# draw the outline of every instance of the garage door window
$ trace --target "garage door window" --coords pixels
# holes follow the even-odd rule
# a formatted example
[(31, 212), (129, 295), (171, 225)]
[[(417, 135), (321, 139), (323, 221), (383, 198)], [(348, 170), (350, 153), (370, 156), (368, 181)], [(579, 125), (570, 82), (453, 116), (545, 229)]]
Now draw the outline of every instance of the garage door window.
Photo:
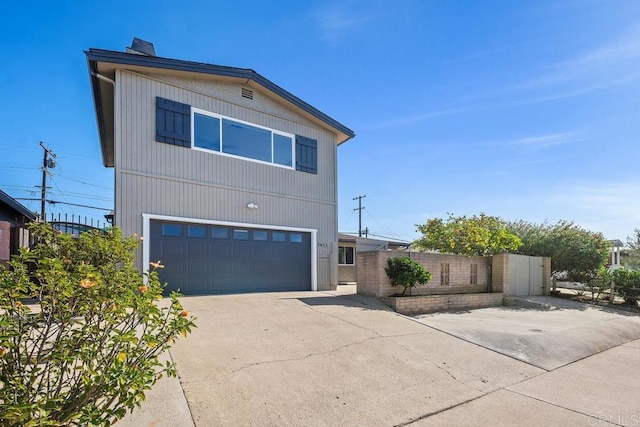
[(248, 230), (244, 230), (236, 229), (234, 230), (233, 231), (233, 239), (236, 240), (248, 240), (249, 238), (249, 232)]
[(213, 227), (212, 230), (212, 237), (215, 239), (224, 239), (224, 240), (228, 239), (228, 229), (219, 227)]
[(286, 234), (287, 233), (274, 231), (272, 234), (272, 241), (277, 242), (286, 242)]
[(302, 243), (302, 235), (299, 233), (290, 233), (290, 242), (295, 243)]
[(266, 231), (260, 230), (256, 230), (254, 231), (253, 232), (253, 240), (256, 241), (267, 241), (268, 239), (268, 232)]
[(165, 236), (174, 237), (178, 237), (182, 236), (182, 226), (178, 224), (162, 224), (162, 235)]
[(206, 236), (206, 228), (203, 226), (188, 226), (188, 237), (195, 238), (205, 238)]

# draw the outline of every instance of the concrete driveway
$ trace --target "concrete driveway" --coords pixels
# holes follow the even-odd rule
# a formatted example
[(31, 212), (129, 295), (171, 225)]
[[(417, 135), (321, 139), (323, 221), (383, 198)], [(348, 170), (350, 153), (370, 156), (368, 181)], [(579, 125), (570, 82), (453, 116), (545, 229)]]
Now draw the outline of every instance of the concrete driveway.
[(552, 370), (600, 352), (631, 341), (640, 338), (640, 315), (553, 297), (536, 297), (518, 298), (515, 306), (494, 307), (483, 309), (416, 316), (417, 320), (427, 325), (468, 341), (547, 370)]
[(118, 425), (181, 426), (343, 426), (510, 425), (640, 425), (640, 371), (634, 367), (640, 358), (640, 334), (633, 340), (558, 368), (542, 368), (439, 330), (429, 323), (437, 320), (414, 319), (398, 315), (373, 299), (339, 291), (191, 297), (183, 299), (183, 305), (198, 317), (198, 327), (192, 335), (176, 344), (169, 355), (177, 363), (180, 379), (163, 379), (150, 393), (141, 410), (121, 421)]

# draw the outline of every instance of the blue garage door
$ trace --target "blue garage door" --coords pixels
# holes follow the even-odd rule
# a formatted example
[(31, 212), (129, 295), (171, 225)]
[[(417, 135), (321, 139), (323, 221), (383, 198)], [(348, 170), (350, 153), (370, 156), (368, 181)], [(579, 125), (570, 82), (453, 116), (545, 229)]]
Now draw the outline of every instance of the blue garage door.
[(159, 221), (151, 221), (150, 261), (161, 260), (166, 267), (159, 271), (160, 279), (167, 284), (167, 290), (179, 290), (184, 294), (208, 294), (275, 291), (298, 291), (311, 289), (311, 233), (290, 231)]

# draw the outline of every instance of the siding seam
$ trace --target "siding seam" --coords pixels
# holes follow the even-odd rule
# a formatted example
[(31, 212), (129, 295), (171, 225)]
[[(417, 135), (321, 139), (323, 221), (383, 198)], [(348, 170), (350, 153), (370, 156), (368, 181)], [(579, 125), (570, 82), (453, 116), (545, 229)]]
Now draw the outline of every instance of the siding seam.
[(206, 187), (216, 188), (247, 193), (270, 196), (299, 201), (321, 204), (331, 206), (336, 206), (338, 202), (332, 202), (315, 199), (296, 197), (277, 193), (246, 189), (219, 184), (214, 184), (182, 178), (172, 177), (167, 177), (167, 176), (142, 172), (120, 169), (119, 173), (123, 175), (129, 175), (162, 180), (203, 186)]

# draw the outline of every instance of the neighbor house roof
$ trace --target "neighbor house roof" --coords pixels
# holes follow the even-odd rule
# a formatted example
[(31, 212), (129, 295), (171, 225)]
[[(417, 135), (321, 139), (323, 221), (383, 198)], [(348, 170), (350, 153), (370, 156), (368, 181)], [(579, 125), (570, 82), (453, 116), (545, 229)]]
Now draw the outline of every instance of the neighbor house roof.
[(613, 247), (623, 247), (624, 245), (624, 244), (621, 240), (617, 239), (612, 239), (614, 240), (609, 240), (609, 241)]
[(372, 239), (364, 237), (359, 237), (357, 236), (338, 232), (338, 240), (344, 242), (370, 241), (375, 242), (385, 242), (392, 246), (410, 246), (412, 242), (405, 242), (395, 241), (389, 240), (385, 238), (376, 238)]
[(19, 214), (33, 221), (35, 221), (37, 218), (36, 214), (31, 211), (23, 205), (0, 189), (0, 201), (8, 206)]
[(114, 134), (114, 92), (113, 87), (109, 81), (115, 78), (115, 69), (123, 68), (143, 71), (151, 69), (160, 70), (167, 70), (184, 73), (192, 73), (217, 76), (245, 82), (252, 81), (301, 110), (313, 119), (334, 130), (338, 136), (338, 145), (354, 137), (355, 133), (350, 129), (292, 94), (251, 69), (239, 68), (187, 61), (133, 53), (128, 53), (92, 48), (85, 52), (87, 58), (100, 137), (104, 166), (113, 166)]

